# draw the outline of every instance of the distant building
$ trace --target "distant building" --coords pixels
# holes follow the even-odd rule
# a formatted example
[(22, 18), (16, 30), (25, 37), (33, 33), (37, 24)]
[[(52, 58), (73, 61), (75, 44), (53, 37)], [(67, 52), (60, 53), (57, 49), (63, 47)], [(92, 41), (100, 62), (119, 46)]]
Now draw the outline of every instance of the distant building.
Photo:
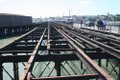
[(13, 14), (0, 13), (0, 27), (4, 27), (15, 26), (19, 26), (28, 25), (32, 24), (32, 17), (30, 16), (26, 16)]

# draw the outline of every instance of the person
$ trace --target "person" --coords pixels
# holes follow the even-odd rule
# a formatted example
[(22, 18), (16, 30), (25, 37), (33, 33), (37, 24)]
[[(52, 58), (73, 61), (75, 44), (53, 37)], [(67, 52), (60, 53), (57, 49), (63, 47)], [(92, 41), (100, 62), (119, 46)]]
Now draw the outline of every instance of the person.
[(81, 19), (80, 24), (81, 24), (81, 28), (82, 28), (83, 22)]
[(106, 28), (106, 26), (105, 21), (104, 23), (101, 19), (97, 21), (97, 24), (98, 30), (105, 30)]
[(103, 19), (102, 23), (103, 21), (103, 30), (106, 30), (106, 23)]

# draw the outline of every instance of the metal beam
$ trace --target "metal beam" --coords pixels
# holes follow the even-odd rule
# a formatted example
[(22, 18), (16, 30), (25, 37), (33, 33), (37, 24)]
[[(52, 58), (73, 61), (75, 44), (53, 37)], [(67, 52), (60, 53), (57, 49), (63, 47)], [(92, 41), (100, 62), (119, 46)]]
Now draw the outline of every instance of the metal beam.
[[(48, 61), (61, 61), (74, 60), (79, 60), (79, 58), (74, 54), (63, 54), (59, 55), (55, 54), (54, 55), (52, 54), (50, 55), (37, 55), (35, 59), (35, 62)], [(20, 55), (14, 56), (8, 55), (10, 56), (2, 56), (3, 60), (1, 60), (5, 63), (10, 62), (27, 62), (29, 58), (31, 55)], [(1, 57), (0, 56), (0, 58), (1, 58)]]
[[(75, 55), (77, 54), (62, 54), (58, 55), (56, 54), (53, 54), (49, 55), (37, 55), (35, 59), (35, 62), (48, 61), (58, 61), (56, 60), (64, 61), (75, 60), (79, 60), (79, 58)], [(3, 63), (16, 62), (27, 62), (29, 58), (31, 55), (19, 55), (15, 56), (11, 55), (7, 55), (7, 56), (0, 56), (0, 59), (2, 57), (2, 61)], [(114, 57), (110, 55), (105, 53), (106, 54), (101, 54), (91, 53), (87, 53), (89, 54), (85, 54), (88, 55), (90, 58), (95, 59), (109, 59), (107, 58), (112, 59), (116, 59)]]
[(19, 53), (32, 53), (33, 50), (3, 50), (1, 51), (0, 52), (2, 54), (6, 54), (11, 53), (13, 54), (16, 53), (14, 54)]
[(87, 74), (83, 75), (79, 75), (65, 76), (61, 76), (57, 77), (59, 76), (55, 77), (51, 77), (39, 78), (33, 78), (30, 80), (83, 80), (94, 79), (98, 79), (98, 75), (96, 74)]
[[(89, 43), (90, 41), (92, 45), (93, 44), (98, 45), (95, 47), (99, 46), (97, 47), (100, 48), (102, 50), (115, 57), (115, 58), (120, 60), (120, 52), (117, 48), (116, 50), (115, 48), (105, 44), (92, 39), (90, 39), (87, 37), (81, 34), (76, 33), (75, 31), (71, 31), (71, 33), (69, 30), (70, 33), (80, 37), (88, 41)], [(89, 34), (91, 33), (86, 33)], [(112, 53), (111, 54), (111, 52), (112, 52)]]
[(46, 31), (46, 28), (43, 33), (36, 46), (34, 49), (34, 50), (28, 61), (26, 65), (26, 67), (21, 77), (20, 76), (20, 80), (25, 80), (27, 77), (29, 72), (31, 72), (33, 67), (34, 61), (35, 58), (37, 53), (38, 53), (39, 47), (40, 46), (43, 39), (44, 35)]
[(76, 54), (79, 58), (80, 59), (84, 62), (85, 65), (93, 70), (99, 74), (99, 78), (100, 77), (104, 80), (112, 80), (112, 78), (104, 71), (89, 57), (82, 51), (84, 50), (81, 50), (73, 41), (75, 40), (67, 34), (61, 30), (59, 28), (59, 31), (56, 27), (55, 29), (63, 36), (64, 36), (64, 37), (68, 42), (69, 40), (69, 42), (79, 53)]
[(84, 30), (88, 30), (101, 33), (107, 34), (110, 35), (108, 34), (113, 35), (117, 37), (120, 37), (120, 34), (108, 32), (96, 30), (85, 28), (81, 28), (81, 31), (83, 29)]
[(0, 57), (0, 80), (3, 80), (3, 74), (2, 63), (2, 57)]

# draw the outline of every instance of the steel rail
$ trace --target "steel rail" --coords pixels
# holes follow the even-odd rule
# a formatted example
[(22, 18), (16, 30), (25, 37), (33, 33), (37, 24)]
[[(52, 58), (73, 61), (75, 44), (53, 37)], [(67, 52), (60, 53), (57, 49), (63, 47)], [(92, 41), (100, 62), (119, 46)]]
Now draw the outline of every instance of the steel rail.
[(93, 70), (98, 73), (99, 77), (103, 79), (104, 80), (113, 80), (109, 75), (98, 66), (96, 62), (95, 62), (89, 57), (85, 54), (83, 50), (82, 50), (74, 43), (74, 39), (71, 37), (69, 37), (71, 36), (67, 34), (63, 31), (59, 29), (55, 28), (69, 43), (80, 53), (76, 53), (76, 54), (80, 60), (82, 60), (86, 66), (87, 67), (92, 69)]
[[(96, 44), (98, 47), (104, 51), (105, 51), (111, 55), (117, 58), (118, 59), (120, 59), (120, 51), (119, 50), (105, 44), (97, 41), (95, 40), (90, 39), (87, 37), (81, 34), (79, 34), (76, 32), (72, 30), (69, 30), (69, 31), (66, 29), (64, 29), (64, 31), (68, 31), (66, 32), (73, 34), (71, 35), (77, 36), (77, 35), (82, 38), (83, 38), (88, 41), (92, 42), (92, 44)], [(112, 53), (111, 52), (111, 51), (115, 53), (114, 54)], [(87, 33), (90, 34), (92, 33)]]
[(48, 21), (48, 36), (47, 34), (48, 37), (47, 42), (47, 46), (48, 54), (50, 54), (50, 52), (49, 52), (51, 47), (50, 46), (50, 34), (51, 28), (50, 27), (50, 23)]
[(55, 77), (49, 77), (45, 78), (47, 77), (43, 78), (45, 77), (41, 78), (33, 78), (30, 80), (84, 80), (93, 79), (97, 79), (98, 77), (98, 75), (96, 74), (86, 74), (84, 75), (79, 75), (65, 76), (61, 76), (57, 77), (59, 76)]
[(117, 37), (112, 37), (109, 35), (104, 34), (92, 31), (86, 30), (88, 31), (82, 30), (79, 31), (82, 32), (98, 37), (104, 39), (106, 39), (112, 42), (113, 43), (117, 44), (118, 46), (119, 48), (120, 46), (120, 40), (117, 39)]
[[(89, 41), (94, 44), (95, 44), (102, 50), (106, 52), (111, 55), (120, 60), (120, 50), (114, 48), (110, 46), (105, 44), (92, 39), (90, 39), (87, 37), (81, 34), (75, 33), (77, 32), (69, 31), (71, 34), (77, 35), (80, 37), (84, 38), (85, 40)], [(72, 32), (73, 33), (71, 33), (71, 32)]]
[(96, 30), (84, 28), (82, 28), (80, 29), (87, 30), (88, 30), (101, 33), (112, 35), (117, 36), (115, 37), (120, 37), (120, 34), (108, 32)]
[(20, 76), (20, 80), (26, 80), (28, 77), (30, 80), (30, 76), (32, 69), (32, 68), (34, 64), (34, 60), (39, 49), (39, 45), (40, 46), (43, 39), (44, 35), (46, 31), (46, 29), (45, 29), (37, 44), (33, 51), (33, 52), (28, 61), (24, 70), (24, 73), (23, 71), (21, 78)]
[(78, 36), (78, 33), (74, 34), (72, 33), (76, 33), (70, 30), (69, 31), (65, 29), (64, 31), (65, 31), (76, 37), (81, 40), (85, 42), (91, 46), (97, 48), (99, 47), (97, 45), (92, 43), (89, 41), (83, 38)]

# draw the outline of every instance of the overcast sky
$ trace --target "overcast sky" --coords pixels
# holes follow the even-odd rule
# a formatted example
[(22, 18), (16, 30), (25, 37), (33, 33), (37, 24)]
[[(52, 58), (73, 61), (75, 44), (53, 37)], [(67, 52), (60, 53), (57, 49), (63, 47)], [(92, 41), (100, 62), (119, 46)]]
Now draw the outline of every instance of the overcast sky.
[(94, 15), (103, 14), (107, 14), (107, 12), (111, 13), (112, 14), (120, 14), (120, 0), (0, 0), (0, 12), (3, 13), (10, 13), (26, 15), (36, 17), (43, 17), (41, 18), (48, 17), (58, 16), (62, 16), (65, 15), (63, 16), (69, 15), (69, 10), (71, 10), (71, 15)]

